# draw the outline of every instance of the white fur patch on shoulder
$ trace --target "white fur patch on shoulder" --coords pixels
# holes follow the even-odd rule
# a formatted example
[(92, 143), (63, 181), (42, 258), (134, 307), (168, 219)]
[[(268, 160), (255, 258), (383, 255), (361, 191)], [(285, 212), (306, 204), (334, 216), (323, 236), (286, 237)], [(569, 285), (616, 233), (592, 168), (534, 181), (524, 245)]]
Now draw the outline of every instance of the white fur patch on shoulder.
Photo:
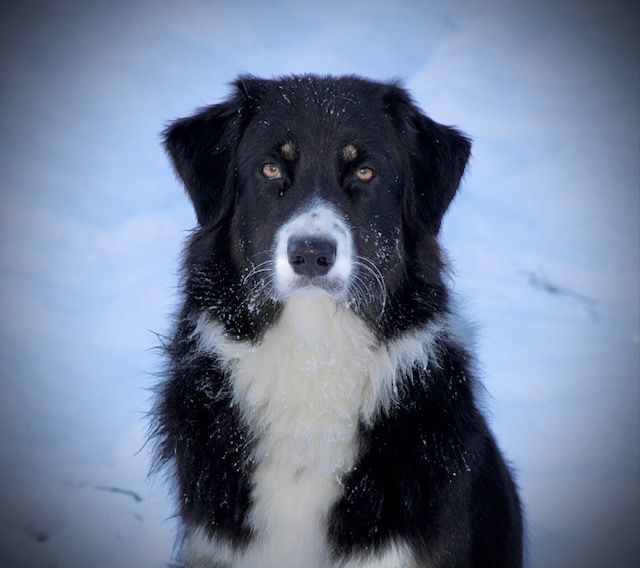
[[(383, 552), (375, 554), (363, 555), (340, 562), (334, 564), (331, 568), (418, 568), (413, 554), (408, 545), (394, 543), (386, 548)], [(429, 568), (422, 565), (421, 568)]]
[(372, 392), (373, 404), (365, 418), (371, 419), (378, 410), (389, 410), (398, 399), (402, 383), (410, 377), (414, 368), (418, 367), (426, 370), (429, 363), (437, 363), (442, 341), (446, 331), (446, 323), (438, 318), (423, 328), (407, 332), (387, 345), (382, 345), (378, 350), (375, 363), (371, 370), (370, 381)]

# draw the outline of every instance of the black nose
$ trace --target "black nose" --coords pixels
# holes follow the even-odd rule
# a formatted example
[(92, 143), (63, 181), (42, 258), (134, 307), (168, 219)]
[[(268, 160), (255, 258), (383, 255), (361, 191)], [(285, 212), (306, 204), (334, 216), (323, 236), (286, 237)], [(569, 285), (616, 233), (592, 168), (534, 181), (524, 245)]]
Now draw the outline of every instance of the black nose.
[(322, 276), (328, 273), (335, 261), (336, 255), (336, 242), (323, 238), (294, 238), (289, 240), (287, 251), (289, 261), (294, 271), (298, 274), (310, 277), (318, 276)]

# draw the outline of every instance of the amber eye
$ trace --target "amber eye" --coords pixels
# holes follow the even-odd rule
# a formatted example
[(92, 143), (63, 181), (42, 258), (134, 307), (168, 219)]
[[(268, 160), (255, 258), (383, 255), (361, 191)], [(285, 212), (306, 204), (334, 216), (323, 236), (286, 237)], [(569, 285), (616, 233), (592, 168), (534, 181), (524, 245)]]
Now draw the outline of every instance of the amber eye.
[(372, 180), (375, 176), (374, 170), (368, 167), (362, 167), (357, 169), (356, 176), (358, 180), (364, 182), (368, 182)]
[(264, 164), (261, 169), (261, 173), (266, 179), (271, 180), (276, 180), (282, 178), (282, 172), (279, 166), (276, 163), (270, 162)]

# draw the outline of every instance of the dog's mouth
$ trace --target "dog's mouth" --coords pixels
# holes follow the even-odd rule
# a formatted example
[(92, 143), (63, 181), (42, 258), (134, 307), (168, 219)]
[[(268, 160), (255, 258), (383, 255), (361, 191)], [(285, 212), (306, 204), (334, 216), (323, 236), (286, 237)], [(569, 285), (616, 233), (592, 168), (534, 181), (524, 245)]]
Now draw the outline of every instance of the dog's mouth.
[(260, 264), (253, 264), (251, 269), (244, 275), (243, 282), (248, 291), (249, 303), (253, 311), (271, 302), (283, 303), (294, 297), (327, 298), (348, 305), (351, 297), (351, 278), (344, 278), (339, 275), (328, 274), (322, 275), (312, 275), (298, 274), (291, 270), (278, 272), (278, 261), (269, 260)]
[(372, 268), (373, 264), (356, 257), (352, 262), (353, 269), (347, 278), (330, 274), (319, 276), (309, 276), (296, 274), (291, 271), (287, 272), (287, 278), (279, 280), (275, 261), (268, 261), (263, 268), (253, 269), (243, 283), (249, 288), (249, 311), (257, 311), (271, 303), (283, 304), (295, 298), (328, 299), (358, 314), (364, 314), (375, 319), (382, 317), (387, 301), (387, 292), (381, 273)]
[(329, 297), (339, 301), (345, 300), (347, 294), (348, 286), (343, 279), (324, 276), (297, 276), (295, 280), (290, 283), (286, 295), (287, 297), (296, 296), (325, 297)]

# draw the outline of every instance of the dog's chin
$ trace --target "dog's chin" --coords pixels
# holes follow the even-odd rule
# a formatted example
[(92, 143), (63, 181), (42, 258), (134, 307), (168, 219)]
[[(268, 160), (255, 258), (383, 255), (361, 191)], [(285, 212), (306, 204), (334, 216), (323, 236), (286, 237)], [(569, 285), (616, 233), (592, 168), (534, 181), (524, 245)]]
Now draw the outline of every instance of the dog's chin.
[(278, 296), (281, 301), (286, 301), (292, 298), (306, 298), (331, 299), (337, 302), (345, 302), (347, 298), (347, 284), (340, 279), (331, 279), (324, 277), (318, 277), (312, 278), (299, 276), (285, 288), (280, 290)]

